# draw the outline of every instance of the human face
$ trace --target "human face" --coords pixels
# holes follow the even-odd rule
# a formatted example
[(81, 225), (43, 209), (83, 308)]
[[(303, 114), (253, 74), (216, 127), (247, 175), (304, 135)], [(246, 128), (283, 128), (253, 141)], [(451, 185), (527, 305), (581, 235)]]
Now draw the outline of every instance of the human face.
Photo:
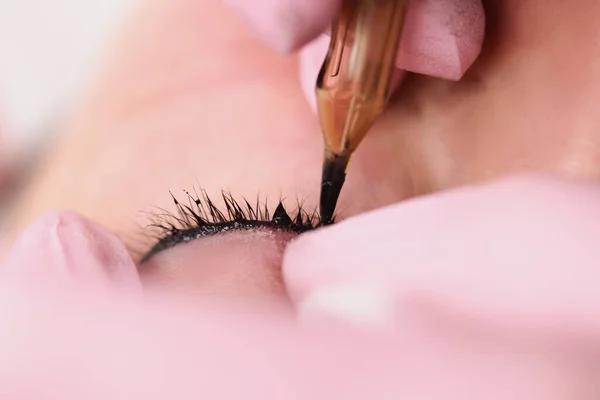
[[(297, 58), (277, 55), (256, 40), (219, 0), (151, 0), (143, 3), (125, 28), (97, 80), (40, 167), (20, 201), (15, 226), (19, 228), (48, 208), (72, 208), (99, 222), (120, 235), (132, 249), (147, 250), (152, 244), (138, 227), (146, 221), (140, 213), (159, 206), (175, 212), (168, 190), (181, 199), (183, 191), (201, 187), (217, 204), (221, 189), (229, 190), (236, 199), (256, 199), (259, 194), (273, 212), (282, 197), (289, 211), (299, 198), (309, 212), (317, 206), (322, 150), (318, 120), (307, 106), (297, 80)], [(386, 113), (356, 153), (337, 209), (343, 218), (409, 198), (528, 169), (553, 173), (595, 178), (600, 171), (598, 119), (594, 105), (600, 94), (600, 68), (596, 57), (599, 32), (600, 5), (591, 0), (570, 3), (557, 0), (484, 1), (488, 23), (487, 38), (481, 58), (460, 83), (409, 75)], [(279, 269), (282, 250), (294, 234), (266, 229), (203, 238), (165, 250), (139, 268), (149, 282), (192, 291), (263, 294), (267, 297), (284, 298)]]

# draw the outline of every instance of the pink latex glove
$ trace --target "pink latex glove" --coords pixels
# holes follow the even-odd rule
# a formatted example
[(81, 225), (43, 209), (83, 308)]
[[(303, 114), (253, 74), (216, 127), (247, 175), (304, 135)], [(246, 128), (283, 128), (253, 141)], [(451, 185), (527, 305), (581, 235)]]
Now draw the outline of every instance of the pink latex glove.
[(556, 343), (563, 341), (590, 345), (600, 351), (600, 187), (594, 182), (564, 181), (536, 176), (528, 176), (460, 189), (408, 201), (349, 219), (334, 226), (304, 235), (289, 245), (284, 260), (284, 273), (289, 293), (302, 310), (313, 316), (335, 315), (362, 325), (382, 328), (400, 326), (415, 313), (477, 327), (494, 335), (507, 334), (514, 338)]
[(594, 187), (536, 179), (514, 180), (420, 199), (363, 216), (297, 239), (285, 256), (284, 274), (303, 323), (299, 326), (289, 315), (244, 313), (197, 303), (194, 307), (149, 292), (140, 297), (136, 271), (121, 242), (101, 227), (70, 213), (48, 215), (27, 231), (7, 258), (0, 276), (0, 398), (12, 399), (151, 399), (178, 398), (246, 399), (440, 399), (582, 400), (598, 398), (600, 334), (600, 272), (596, 266), (600, 191)]
[[(414, 0), (409, 2), (404, 31), (397, 60), (398, 73), (393, 84), (397, 86), (403, 75), (400, 70), (404, 70), (451, 80), (459, 80), (478, 57), (483, 42), (485, 27), (485, 14), (480, 0)], [(339, 8), (340, 0), (226, 0), (244, 19), (262, 39), (281, 52), (287, 52), (301, 48), (300, 61), (300, 77), (303, 90), (311, 106), (315, 107), (314, 85), (329, 44), (329, 38), (323, 35), (330, 24)]]

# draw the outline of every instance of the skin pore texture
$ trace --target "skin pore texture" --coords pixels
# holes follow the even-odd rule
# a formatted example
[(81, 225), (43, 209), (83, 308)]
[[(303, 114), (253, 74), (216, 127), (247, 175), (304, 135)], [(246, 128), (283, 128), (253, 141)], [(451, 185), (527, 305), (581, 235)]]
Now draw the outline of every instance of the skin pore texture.
[[(155, 206), (173, 209), (168, 190), (178, 191), (200, 185), (215, 200), (222, 189), (252, 199), (259, 195), (274, 209), (282, 196), (294, 207), (297, 197), (312, 211), (318, 197), (322, 144), (318, 121), (303, 97), (296, 56), (280, 56), (259, 42), (224, 4), (217, 0), (149, 0), (141, 6), (112, 48), (107, 64), (47, 156), (18, 203), (13, 226), (15, 233), (49, 208), (74, 209), (118, 234), (132, 250), (150, 244), (139, 228), (146, 222), (143, 213)], [(600, 5), (591, 0), (573, 3), (556, 0), (484, 1), (487, 20), (487, 37), (481, 58), (459, 83), (409, 74), (382, 119), (356, 153), (337, 209), (344, 218), (409, 198), (524, 170), (533, 170), (595, 179), (600, 172), (599, 123), (595, 106), (600, 95), (600, 68), (596, 55), (599, 32)], [(196, 255), (196, 263), (205, 264), (201, 255)], [(277, 279), (277, 271), (267, 279)]]

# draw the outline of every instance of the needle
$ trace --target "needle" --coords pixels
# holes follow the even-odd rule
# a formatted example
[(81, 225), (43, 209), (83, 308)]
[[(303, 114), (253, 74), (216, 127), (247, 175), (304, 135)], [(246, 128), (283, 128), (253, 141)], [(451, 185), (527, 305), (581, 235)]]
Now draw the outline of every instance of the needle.
[(338, 18), (333, 25), (329, 50), (318, 77), (316, 88), (317, 103), (325, 144), (320, 203), (320, 210), (323, 223), (327, 225), (333, 223), (335, 208), (345, 180), (347, 170), (352, 154), (371, 128), (388, 103), (390, 95), (390, 84), (393, 73), (403, 26), (407, 0), (343, 0), (342, 7)]

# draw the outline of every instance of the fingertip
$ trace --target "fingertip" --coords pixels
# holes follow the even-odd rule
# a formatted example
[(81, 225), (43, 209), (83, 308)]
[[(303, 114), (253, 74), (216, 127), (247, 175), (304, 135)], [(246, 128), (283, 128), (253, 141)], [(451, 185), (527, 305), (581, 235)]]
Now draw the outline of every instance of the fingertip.
[(397, 67), (409, 71), (439, 78), (451, 80), (459, 80), (472, 65), (480, 54), (485, 32), (485, 14), (481, 0), (423, 0), (416, 2), (411, 2), (407, 12), (406, 21), (397, 60)]
[(361, 271), (370, 269), (361, 259), (358, 266), (346, 262), (344, 252), (336, 243), (341, 244), (344, 240), (329, 240), (331, 235), (317, 233), (304, 235), (289, 245), (284, 257), (283, 268), (284, 280), (288, 294), (294, 305), (298, 321), (302, 326), (333, 328), (340, 326), (361, 331), (382, 332), (393, 332), (398, 322), (398, 304), (394, 289), (376, 273), (366, 277)]
[(52, 285), (75, 281), (87, 287), (106, 287), (106, 284), (138, 290), (141, 286), (136, 267), (124, 244), (115, 236), (97, 224), (82, 217), (74, 212), (54, 211), (43, 215), (23, 232), (8, 253), (4, 261), (3, 270), (9, 277), (35, 284)]
[(285, 0), (256, 1), (252, 0), (226, 0), (226, 3), (234, 9), (260, 38), (278, 51), (286, 53), (297, 49), (312, 40), (325, 30), (327, 26), (332, 20), (340, 5), (340, 0), (305, 0), (301, 1)]
[[(344, 222), (334, 226), (320, 229), (315, 232), (304, 234), (289, 244), (285, 251), (282, 266), (283, 276), (287, 292), (294, 304), (300, 304), (313, 292), (323, 287), (357, 281), (364, 277), (363, 270), (370, 270), (363, 267), (363, 262), (354, 257), (350, 263), (348, 258), (357, 255), (352, 251), (343, 251), (348, 246), (353, 249), (361, 240), (362, 234), (359, 230), (351, 229), (345, 229), (347, 224)], [(369, 276), (371, 280), (375, 278), (376, 273)]]
[[(450, 80), (460, 80), (479, 56), (483, 42), (485, 31), (485, 14), (480, 0), (424, 0), (417, 2), (411, 2), (407, 12), (406, 22), (396, 63), (398, 69), (392, 78), (391, 90), (395, 91), (400, 85), (407, 71)], [(316, 112), (315, 84), (322, 64), (329, 46), (330, 37), (322, 34), (301, 50), (299, 71), (301, 87), (311, 109)]]
[(312, 267), (315, 262), (312, 256), (314, 254), (313, 245), (319, 245), (312, 240), (312, 233), (305, 233), (293, 241), (288, 244), (284, 253), (282, 263), (282, 269), (283, 279), (286, 289), (288, 295), (294, 304), (301, 303), (306, 287), (310, 284), (311, 274)]

